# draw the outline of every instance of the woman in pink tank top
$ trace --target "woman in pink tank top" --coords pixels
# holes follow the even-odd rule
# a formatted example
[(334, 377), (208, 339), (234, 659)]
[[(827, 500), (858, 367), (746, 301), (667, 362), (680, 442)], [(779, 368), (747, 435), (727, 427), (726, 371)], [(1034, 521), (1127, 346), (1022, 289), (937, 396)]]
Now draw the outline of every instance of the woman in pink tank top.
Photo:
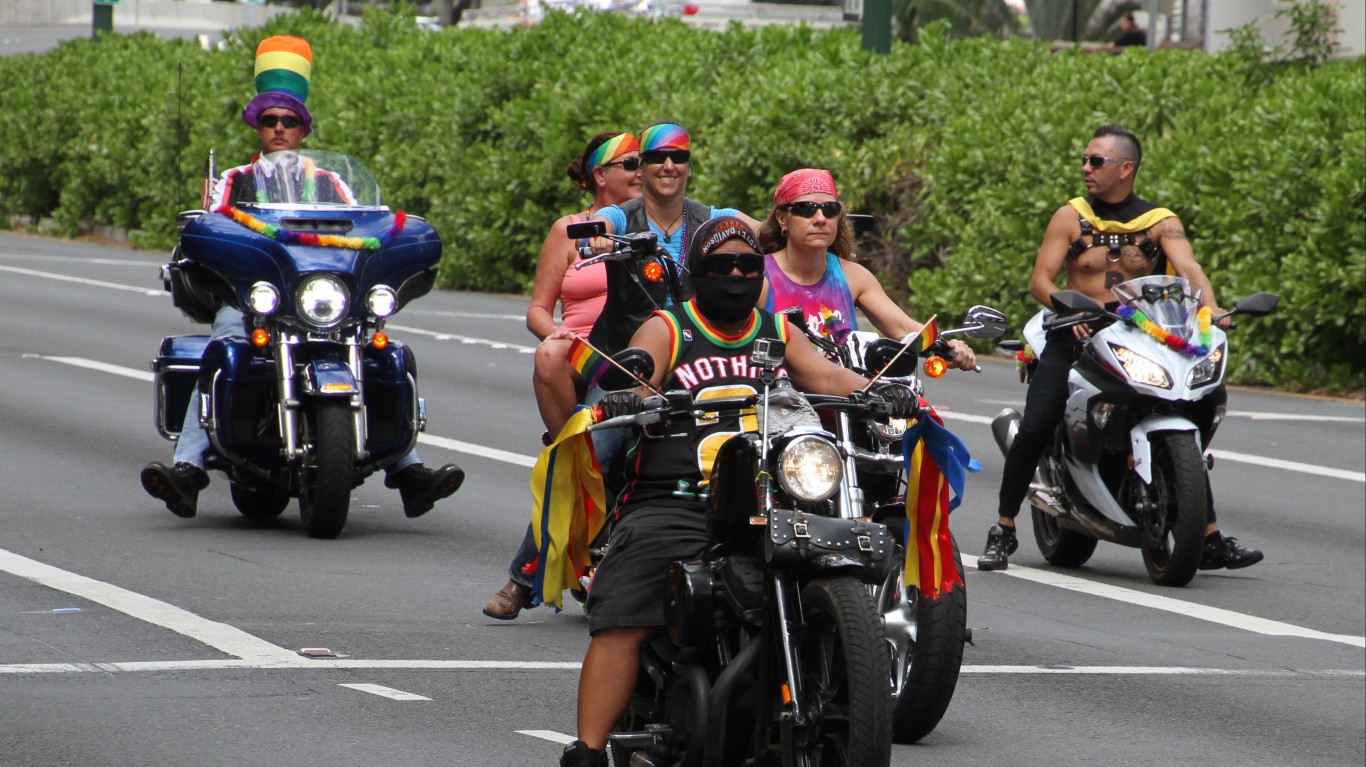
[[(555, 222), (542, 245), (526, 325), (542, 341), (535, 352), (533, 385), (541, 418), (551, 436), (557, 435), (584, 395), (585, 384), (566, 359), (574, 333), (586, 337), (602, 308), (606, 292), (606, 272), (602, 262), (577, 271), (574, 266), (579, 259), (575, 241), (570, 240), (565, 232), (569, 224), (585, 221), (604, 206), (621, 203), (641, 195), (638, 140), (630, 133), (606, 132), (593, 137), (580, 157), (570, 163), (566, 174), (594, 197), (587, 210), (562, 217)], [(557, 303), (561, 305), (561, 324), (555, 323), (554, 310)]]

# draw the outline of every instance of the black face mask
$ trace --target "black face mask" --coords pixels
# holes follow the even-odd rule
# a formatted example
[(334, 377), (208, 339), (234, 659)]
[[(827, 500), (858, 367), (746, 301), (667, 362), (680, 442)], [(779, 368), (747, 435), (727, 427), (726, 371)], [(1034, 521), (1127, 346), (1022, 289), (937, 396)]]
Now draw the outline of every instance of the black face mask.
[(762, 277), (726, 276), (705, 276), (694, 273), (693, 282), (697, 307), (706, 318), (731, 324), (737, 323), (746, 318), (755, 307), (763, 286)]

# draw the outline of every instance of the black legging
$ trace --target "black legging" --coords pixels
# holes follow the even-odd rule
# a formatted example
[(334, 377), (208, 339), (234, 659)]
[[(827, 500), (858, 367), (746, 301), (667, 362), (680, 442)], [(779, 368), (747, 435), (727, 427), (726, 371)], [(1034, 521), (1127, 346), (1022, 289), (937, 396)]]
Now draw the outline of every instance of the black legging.
[[(1051, 444), (1057, 425), (1063, 420), (1068, 394), (1068, 377), (1070, 369), (1080, 355), (1084, 344), (1074, 337), (1071, 327), (1048, 332), (1044, 351), (1039, 357), (1027, 391), (1025, 409), (1018, 430), (1007, 453), (999, 495), (998, 515), (1013, 520), (1019, 513), (1040, 460)], [(1208, 524), (1215, 523), (1214, 503), (1207, 473)]]

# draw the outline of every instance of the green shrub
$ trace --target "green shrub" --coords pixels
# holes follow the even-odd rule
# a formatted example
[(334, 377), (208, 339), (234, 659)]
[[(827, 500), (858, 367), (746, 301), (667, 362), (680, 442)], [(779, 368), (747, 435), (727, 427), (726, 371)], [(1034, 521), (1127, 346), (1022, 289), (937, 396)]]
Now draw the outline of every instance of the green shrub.
[(975, 302), (999, 305), (1018, 328), (1039, 307), (1028, 295), (1028, 278), (1046, 222), (1067, 199), (1084, 192), (1076, 160), (1097, 124), (1122, 122), (1144, 139), (1145, 157), (1137, 193), (1179, 213), (1223, 304), (1260, 289), (1282, 294), (1282, 312), (1234, 334), (1235, 379), (1303, 388), (1360, 389), (1366, 369), (1366, 59), (1289, 66), (1253, 55), (1131, 49), (1121, 56), (1093, 55), (1018, 39), (951, 41), (942, 25), (925, 28), (917, 45), (896, 44), (887, 56), (864, 52), (855, 33), (786, 26), (706, 32), (674, 20), (652, 21), (611, 14), (553, 15), (535, 26), (506, 30), (462, 28), (420, 33), (406, 13), (368, 13), (358, 27), (339, 25), (320, 12), (303, 11), (245, 31), (215, 52), (146, 35), (70, 41), (47, 53), (0, 58), (0, 214), (50, 218), (68, 234), (100, 224), (126, 228), (140, 247), (170, 248), (176, 210), (198, 206), (205, 158), (214, 150), (219, 170), (245, 161), (258, 147), (239, 115), (249, 97), (254, 47), (269, 34), (299, 34), (314, 45), (315, 67), (309, 106), (317, 121), (307, 145), (357, 154), (374, 170), (391, 206), (427, 216), (446, 242), (441, 278), (445, 288), (525, 292), (549, 222), (587, 203), (564, 175), (565, 167), (594, 133), (673, 119), (694, 134), (695, 198), (765, 216), (777, 178), (798, 166), (830, 167), (851, 207), (879, 216), (880, 230), (861, 245), (862, 257), (915, 315), (953, 315)]

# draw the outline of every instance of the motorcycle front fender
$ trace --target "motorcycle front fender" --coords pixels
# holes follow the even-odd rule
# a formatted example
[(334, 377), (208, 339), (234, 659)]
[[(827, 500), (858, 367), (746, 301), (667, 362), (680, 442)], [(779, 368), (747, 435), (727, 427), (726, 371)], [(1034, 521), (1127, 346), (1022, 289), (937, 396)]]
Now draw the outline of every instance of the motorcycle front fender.
[(1134, 464), (1134, 471), (1147, 485), (1152, 482), (1151, 444), (1150, 435), (1160, 432), (1195, 432), (1197, 443), (1203, 452), (1203, 444), (1198, 427), (1190, 420), (1177, 416), (1152, 415), (1146, 418), (1132, 428), (1130, 432), (1131, 452)]
[(305, 394), (327, 397), (348, 397), (357, 394), (359, 390), (354, 373), (346, 363), (334, 360), (315, 360), (307, 365), (303, 373), (303, 389)]

